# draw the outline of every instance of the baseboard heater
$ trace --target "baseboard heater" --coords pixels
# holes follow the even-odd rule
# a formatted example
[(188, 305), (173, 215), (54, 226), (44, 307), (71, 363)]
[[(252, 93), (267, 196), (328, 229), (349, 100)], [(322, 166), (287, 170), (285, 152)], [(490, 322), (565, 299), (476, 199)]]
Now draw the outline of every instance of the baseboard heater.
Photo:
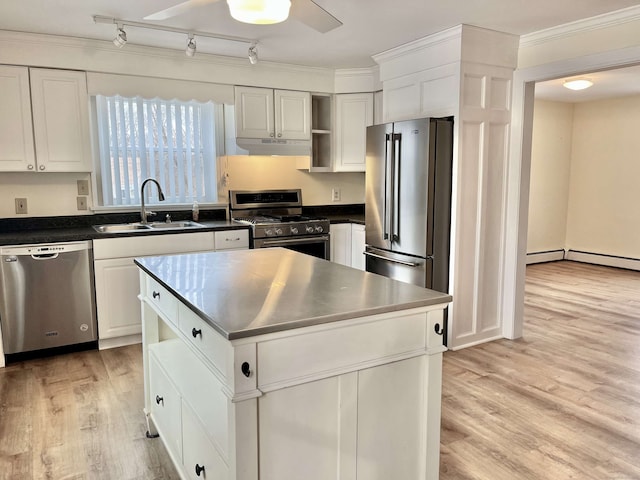
[(549, 251), (528, 253), (526, 257), (526, 265), (549, 262), (567, 260), (598, 265), (607, 266), (626, 269), (640, 271), (640, 259), (587, 252), (572, 250), (551, 250)]

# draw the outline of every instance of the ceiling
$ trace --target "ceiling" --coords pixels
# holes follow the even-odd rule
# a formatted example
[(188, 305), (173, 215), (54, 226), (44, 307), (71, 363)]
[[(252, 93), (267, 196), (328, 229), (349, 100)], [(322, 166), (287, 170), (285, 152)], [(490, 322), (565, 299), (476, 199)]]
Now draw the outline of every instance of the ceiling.
[[(196, 0), (199, 4), (185, 13), (163, 21), (145, 21), (143, 17), (180, 3), (184, 0), (67, 0), (54, 4), (49, 0), (5, 0), (0, 2), (0, 30), (40, 33), (112, 41), (116, 32), (116, 25), (96, 24), (93, 19), (94, 14), (137, 22), (145, 22), (174, 28), (257, 39), (260, 60), (315, 67), (336, 68), (357, 68), (374, 66), (373, 55), (460, 24), (468, 24), (518, 35), (523, 35), (563, 24), (613, 11), (640, 5), (640, 0), (495, 0), (450, 0), (443, 2), (428, 0), (313, 0), (319, 5), (341, 21), (343, 25), (323, 35), (292, 17), (278, 25), (248, 25), (231, 19), (225, 0)], [(565, 78), (537, 83), (536, 98), (574, 103), (597, 100), (610, 97), (640, 94), (640, 67), (584, 74), (595, 83), (590, 89), (576, 92), (561, 87)], [(186, 47), (186, 35), (126, 26), (129, 44), (145, 45), (180, 50)], [(246, 58), (248, 44), (196, 36), (197, 52)]]
[[(257, 39), (260, 60), (329, 68), (355, 68), (373, 66), (372, 55), (460, 24), (467, 24), (519, 35), (633, 6), (640, 5), (640, 0), (451, 0), (437, 2), (433, 0), (315, 0), (316, 3), (343, 22), (343, 26), (323, 34), (292, 18), (280, 24), (265, 26), (246, 25), (231, 19), (225, 0), (210, 2), (202, 0), (200, 5), (181, 15), (155, 23), (170, 27)], [(183, 0), (65, 0), (59, 3), (48, 0), (5, 0), (0, 3), (0, 29), (106, 40), (112, 40), (115, 35), (115, 25), (94, 24), (93, 15), (101, 15), (141, 22), (145, 16), (177, 4)], [(187, 38), (182, 34), (127, 27), (128, 43), (184, 50)], [(196, 37), (199, 52), (241, 57), (246, 57), (247, 44)]]

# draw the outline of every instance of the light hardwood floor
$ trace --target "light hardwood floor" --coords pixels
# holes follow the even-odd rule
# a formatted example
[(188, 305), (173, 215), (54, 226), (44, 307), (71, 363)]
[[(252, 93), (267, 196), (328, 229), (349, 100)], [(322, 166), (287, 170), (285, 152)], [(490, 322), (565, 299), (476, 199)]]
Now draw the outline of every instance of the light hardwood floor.
[[(444, 361), (441, 480), (487, 480), (640, 479), (640, 273), (565, 262), (528, 266), (527, 277), (524, 338), (517, 341), (501, 340), (455, 352), (446, 352)], [(19, 363), (0, 370), (0, 480), (133, 479), (174, 479), (178, 477), (159, 439), (146, 439), (143, 409), (141, 346), (132, 346), (118, 349), (78, 353)]]
[(635, 272), (568, 262), (530, 265), (527, 269), (524, 334), (519, 341), (501, 340), (455, 352), (446, 352), (444, 363), (441, 480), (477, 479), (490, 480), (549, 479), (640, 480), (640, 272)]

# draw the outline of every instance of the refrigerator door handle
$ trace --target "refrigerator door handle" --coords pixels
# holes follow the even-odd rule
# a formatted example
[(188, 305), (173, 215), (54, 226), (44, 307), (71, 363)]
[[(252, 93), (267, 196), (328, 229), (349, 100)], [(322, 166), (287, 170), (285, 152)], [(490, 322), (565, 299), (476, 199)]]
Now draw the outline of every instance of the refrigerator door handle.
[(390, 258), (385, 256), (376, 254), (365, 250), (364, 255), (376, 258), (395, 263), (411, 267), (417, 267), (421, 264), (420, 263), (410, 262), (397, 259)]
[(398, 210), (399, 206), (399, 197), (400, 181), (399, 177), (400, 167), (401, 146), (402, 134), (393, 134), (393, 161), (391, 181), (392, 183), (392, 195), (391, 218), (390, 222), (391, 226), (390, 230), (391, 234), (391, 241), (396, 243), (399, 239), (399, 231), (398, 224), (399, 214)]
[(388, 240), (390, 236), (390, 232), (392, 227), (391, 213), (392, 207), (392, 197), (389, 186), (393, 190), (393, 182), (389, 180), (392, 177), (393, 165), (392, 161), (390, 160), (393, 156), (394, 147), (392, 141), (392, 134), (386, 134), (385, 147), (385, 167), (386, 173), (384, 181), (384, 200), (383, 223), (383, 236), (384, 240)]

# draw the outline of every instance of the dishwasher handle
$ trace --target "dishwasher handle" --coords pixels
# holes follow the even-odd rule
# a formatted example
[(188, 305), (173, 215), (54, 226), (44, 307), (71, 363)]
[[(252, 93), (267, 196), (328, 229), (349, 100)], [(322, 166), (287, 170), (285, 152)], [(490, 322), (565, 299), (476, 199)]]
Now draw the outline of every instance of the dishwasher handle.
[(54, 253), (33, 254), (31, 254), (31, 258), (35, 260), (49, 260), (56, 259), (59, 255), (58, 251)]

